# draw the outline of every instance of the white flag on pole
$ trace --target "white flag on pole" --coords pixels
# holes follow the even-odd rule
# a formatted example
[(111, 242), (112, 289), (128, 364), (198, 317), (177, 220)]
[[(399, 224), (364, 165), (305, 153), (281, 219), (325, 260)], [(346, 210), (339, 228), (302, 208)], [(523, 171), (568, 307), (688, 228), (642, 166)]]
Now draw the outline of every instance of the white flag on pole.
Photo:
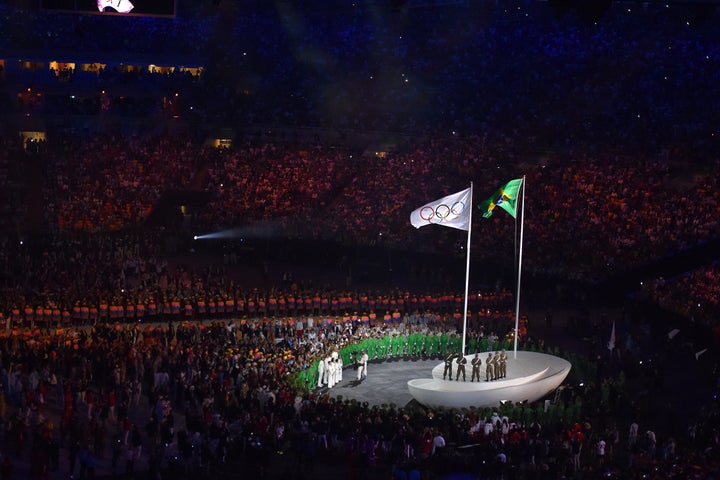
[(435, 224), (467, 231), (471, 228), (469, 224), (471, 216), (471, 189), (469, 188), (459, 192), (428, 203), (421, 207), (413, 211), (410, 215), (410, 222), (416, 229), (427, 225)]

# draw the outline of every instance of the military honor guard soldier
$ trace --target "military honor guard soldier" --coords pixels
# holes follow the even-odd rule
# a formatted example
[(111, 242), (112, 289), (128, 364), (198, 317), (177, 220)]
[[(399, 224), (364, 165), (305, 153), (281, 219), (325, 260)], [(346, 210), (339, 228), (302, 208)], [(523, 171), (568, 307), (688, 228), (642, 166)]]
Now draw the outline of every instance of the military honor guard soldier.
[(464, 381), (466, 381), (466, 369), (465, 365), (467, 364), (467, 360), (464, 355), (459, 355), (456, 361), (457, 365), (456, 381), (458, 381), (462, 373), (463, 382)]
[(479, 354), (476, 352), (474, 357), (471, 362), (472, 369), (471, 378), (471, 382), (475, 381), (476, 378), (479, 383), (480, 379), (480, 367), (483, 361), (479, 358)]

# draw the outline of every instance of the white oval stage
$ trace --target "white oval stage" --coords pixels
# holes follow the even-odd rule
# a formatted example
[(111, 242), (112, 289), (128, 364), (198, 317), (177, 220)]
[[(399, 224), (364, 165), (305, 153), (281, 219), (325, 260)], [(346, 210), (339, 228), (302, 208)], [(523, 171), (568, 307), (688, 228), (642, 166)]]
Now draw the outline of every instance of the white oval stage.
[(480, 369), (481, 381), (471, 382), (472, 369), (471, 362), (474, 355), (467, 355), (466, 376), (468, 381), (456, 381), (457, 364), (453, 363), (453, 380), (443, 380), (444, 362), (431, 369), (432, 378), (415, 379), (408, 381), (408, 388), (413, 398), (426, 407), (435, 408), (443, 407), (450, 408), (489, 407), (496, 406), (503, 402), (510, 401), (514, 403), (526, 401), (531, 402), (542, 398), (560, 386), (570, 372), (571, 363), (562, 358), (542, 353), (526, 351), (518, 351), (515, 359), (513, 351), (508, 351), (507, 378), (490, 381), (485, 381), (485, 362), (488, 352), (478, 354), (483, 363)]

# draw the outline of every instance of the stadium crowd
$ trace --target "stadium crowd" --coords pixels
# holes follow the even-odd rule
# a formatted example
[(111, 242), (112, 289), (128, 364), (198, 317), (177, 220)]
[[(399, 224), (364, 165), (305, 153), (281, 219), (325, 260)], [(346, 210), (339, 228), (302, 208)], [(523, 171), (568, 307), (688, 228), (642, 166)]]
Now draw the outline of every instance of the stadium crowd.
[[(174, 19), (87, 16), (0, 7), (0, 52), (72, 51), (95, 55), (206, 54), (209, 68), (200, 76), (106, 70), (87, 72), (0, 71), (3, 110), (29, 117), (82, 117), (93, 128), (49, 128), (46, 140), (23, 143), (7, 124), (1, 134), (0, 165), (0, 311), (6, 324), (0, 333), (1, 478), (10, 479), (21, 463), (29, 465), (31, 478), (117, 474), (184, 477), (225, 475), (239, 464), (260, 477), (311, 478), (328, 462), (352, 478), (435, 478), (455, 470), (485, 478), (717, 478), (720, 430), (717, 397), (692, 415), (651, 410), (667, 363), (656, 353), (674, 343), (651, 344), (645, 330), (665, 328), (635, 310), (620, 328), (617, 355), (607, 366), (599, 356), (608, 322), (591, 323), (592, 351), (577, 352), (546, 344), (524, 322), (522, 348), (549, 350), (573, 360), (573, 383), (551, 404), (501, 405), (496, 409), (434, 411), (413, 405), (365, 405), (337, 397), (318, 384), (318, 361), (334, 350), (351, 369), (351, 352), (370, 341), (385, 342), (372, 360), (442, 356), (457, 337), (463, 295), (452, 289), (358, 288), (287, 278), (269, 287), (234, 271), (246, 258), (236, 244), (223, 243), (223, 261), (197, 261), (191, 235), (240, 227), (243, 236), (398, 249), (447, 260), (426, 268), (423, 279), (439, 280), (464, 254), (464, 238), (449, 229), (411, 229), (408, 213), (428, 201), (472, 185), (477, 204), (510, 179), (526, 176), (524, 268), (528, 276), (547, 286), (534, 298), (585, 303), (597, 282), (615, 279), (678, 252), (717, 240), (719, 161), (712, 102), (718, 84), (720, 49), (712, 11), (674, 5), (612, 5), (599, 22), (581, 25), (556, 16), (544, 5), (495, 3), (473, 10), (462, 2), (379, 14), (371, 8), (299, 10), (290, 2), (242, 16), (205, 4)], [(717, 265), (704, 265), (685, 274), (643, 282), (640, 300), (683, 316), (683, 328), (718, 329)], [(205, 146), (205, 122), (324, 128), (400, 132), (385, 150), (307, 141), (257, 142), (240, 137), (227, 149)], [(471, 350), (494, 349), (512, 332), (512, 296), (491, 267), (470, 301)], [(471, 252), (477, 265), (511, 265), (516, 224), (501, 212), (476, 222)], [(149, 219), (170, 191), (201, 192), (207, 199), (153, 228)], [(188, 122), (181, 135), (116, 128), (117, 117), (145, 117), (164, 125), (162, 113)], [(717, 341), (699, 365), (717, 378)], [(280, 254), (255, 252), (253, 262), (272, 262)], [(340, 259), (331, 266), (348, 271), (359, 266)], [(52, 94), (59, 85), (78, 96)], [(649, 356), (657, 367), (638, 370)]]
[[(453, 259), (462, 258), (463, 237), (427, 228), (414, 232), (407, 220), (408, 212), (434, 197), (463, 188), (463, 180), (480, 178), (497, 160), (487, 160), (467, 142), (459, 146), (451, 138), (384, 158), (353, 158), (353, 154), (319, 146), (252, 145), (220, 150), (195, 145), (179, 139), (153, 137), (138, 139), (98, 136), (86, 141), (73, 137), (47, 141), (42, 153), (26, 154), (47, 167), (39, 186), (43, 220), (55, 235), (42, 246), (53, 251), (39, 260), (15, 254), (24, 250), (22, 245), (7, 245), (6, 270), (37, 274), (26, 262), (56, 263), (56, 255), (76, 257), (76, 263), (62, 262), (61, 268), (93, 269), (98, 255), (109, 257), (102, 261), (123, 277), (142, 277), (158, 270), (156, 253), (166, 248), (167, 237), (187, 239), (192, 233), (205, 233), (238, 227), (238, 237), (270, 237), (336, 241), (349, 245), (399, 247), (430, 254), (447, 251)], [(557, 155), (542, 164), (519, 167), (507, 161), (494, 178), (474, 182), (476, 201), (491, 193), (505, 179), (526, 175), (528, 193), (524, 219), (528, 243), (524, 252), (530, 275), (555, 277), (569, 283), (606, 280), (629, 269), (643, 267), (674, 252), (692, 248), (716, 238), (718, 205), (717, 193), (718, 163), (686, 183), (672, 174), (672, 165), (658, 161), (637, 162), (638, 157), (618, 158), (586, 155), (567, 158)], [(185, 216), (173, 211), (172, 233), (121, 233), (146, 223), (153, 208), (167, 191), (200, 189), (210, 198), (205, 205), (189, 206)], [(515, 223), (499, 214), (479, 223), (480, 231), (499, 238), (513, 239)], [(485, 234), (473, 236), (473, 256), (478, 262), (512, 258), (513, 249), (484, 249)], [(9, 199), (7, 222), (17, 224), (27, 217), (26, 196), (17, 195)], [(73, 277), (87, 286), (121, 279)], [(116, 251), (92, 249), (97, 243), (117, 246)], [(76, 237), (77, 233), (98, 233), (89, 240)], [(189, 248), (187, 240), (177, 240), (178, 248)], [(440, 170), (442, 175), (429, 175), (430, 171)], [(130, 287), (127, 279), (120, 288)], [(396, 174), (406, 180), (398, 183)]]
[[(282, 475), (311, 476), (318, 465), (341, 461), (353, 474), (386, 475), (415, 470), (429, 478), (458, 470), (493, 478), (510, 474), (516, 478), (614, 477), (639, 478), (652, 472), (658, 479), (695, 474), (707, 479), (716, 468), (717, 417), (715, 409), (695, 418), (670, 418), (659, 423), (626, 380), (626, 368), (632, 382), (643, 383), (629, 368), (648, 352), (623, 349), (623, 362), (602, 374), (594, 358), (553, 347), (552, 353), (566, 356), (573, 364), (573, 386), (551, 403), (504, 405), (486, 409), (430, 410), (417, 406), (367, 405), (333, 396), (318, 377), (317, 360), (335, 350), (349, 370), (353, 367), (352, 350), (366, 347), (377, 363), (388, 359), (439, 358), (457, 347), (458, 320), (428, 311), (421, 315), (413, 313), (387, 319), (337, 319), (320, 315), (295, 317), (295, 322), (266, 322), (254, 317), (250, 320), (172, 321), (148, 324), (97, 322), (87, 328), (41, 328), (30, 334), (9, 334), (0, 338), (2, 357), (3, 452), (5, 461), (14, 464), (31, 459), (33, 479), (77, 473), (80, 478), (92, 478), (95, 473), (131, 475), (146, 471), (151, 475), (219, 475), (240, 465), (259, 476), (269, 474), (274, 459), (290, 458)], [(469, 345), (477, 351), (501, 347), (477, 324)], [(542, 341), (524, 332), (521, 348), (546, 350)], [(504, 312), (512, 299), (507, 294), (497, 304)], [(588, 384), (583, 388), (576, 387), (583, 378)]]
[[(229, 274), (235, 262), (231, 252), (223, 265), (199, 265), (183, 261), (186, 234), (135, 225), (144, 214), (128, 215), (129, 209), (102, 210), (117, 197), (151, 207), (162, 190), (190, 185), (193, 171), (208, 168), (208, 188), (222, 190), (212, 207), (222, 208), (258, 197), (230, 189), (234, 180), (256, 191), (284, 184), (291, 190), (306, 175), (319, 185), (342, 176), (353, 194), (309, 194), (300, 206), (274, 199), (275, 209), (260, 210), (257, 221), (272, 220), (271, 211), (286, 219), (313, 209), (342, 212), (330, 221), (356, 231), (358, 242), (370, 242), (359, 234), (379, 227), (375, 216), (351, 214), (361, 199), (383, 194), (379, 179), (409, 161), (421, 179), (437, 161), (449, 172), (458, 162), (449, 145), (441, 149), (450, 160), (388, 157), (388, 170), (377, 176), (383, 162), (372, 158), (360, 163), (322, 169), (322, 147), (298, 151), (283, 145), (215, 151), (172, 139), (117, 139), (145, 160), (128, 165), (120, 147), (102, 175), (94, 174), (80, 142), (72, 148), (56, 148), (52, 139), (28, 159), (54, 158), (65, 167), (52, 166), (48, 176), (58, 183), (44, 186), (48, 218), (92, 218), (98, 225), (51, 221), (52, 233), (21, 243), (8, 236), (3, 251), (3, 312), (8, 323), (2, 339), (7, 431), (4, 444), (14, 452), (11, 463), (30, 458), (40, 477), (62, 467), (83, 473), (107, 463), (115, 473), (145, 471), (218, 473), (229, 467), (228, 457), (260, 472), (279, 451), (299, 461), (299, 475), (309, 475), (328, 459), (349, 459), (359, 472), (391, 469), (437, 475), (449, 468), (441, 450), (427, 440), (441, 435), (446, 445), (481, 444), (469, 459), (449, 448), (453, 466), (485, 476), (512, 474), (519, 478), (554, 478), (608, 474), (630, 479), (651, 473), (669, 478), (694, 470), (702, 478), (718, 467), (711, 461), (718, 424), (715, 409), (702, 414), (689, 428), (661, 426), (647, 414), (637, 441), (626, 440), (623, 433), (642, 413), (622, 376), (598, 371), (591, 357), (571, 357), (580, 378), (599, 378), (588, 390), (575, 392), (547, 411), (539, 406), (504, 407), (499, 411), (443, 412), (357, 405), (313, 388), (318, 358), (325, 352), (353, 345), (365, 325), (374, 325), (378, 337), (418, 325), (449, 334), (456, 331), (460, 306), (457, 294), (337, 290), (284, 283), (280, 289), (252, 289), (252, 278), (238, 282)], [(647, 231), (659, 254), (686, 247), (697, 238), (677, 235), (656, 212), (667, 211), (678, 196), (674, 189), (661, 190), (667, 183), (646, 183), (642, 165), (622, 168), (614, 178), (604, 181), (608, 166), (585, 159), (577, 164), (557, 158), (558, 169), (535, 167), (528, 181), (543, 186), (547, 205), (585, 200), (584, 208), (547, 209), (553, 221), (528, 221), (528, 230), (542, 240), (527, 256), (551, 272), (560, 253), (580, 262), (587, 253), (550, 251), (565, 232), (574, 232), (573, 244), (602, 251), (625, 267), (641, 257), (617, 240), (621, 232)], [(471, 324), (477, 333), (480, 323), (504, 337), (511, 325), (510, 294), (488, 290), (471, 304)], [(279, 168), (266, 174), (233, 176), (243, 156), (264, 155)], [(424, 196), (414, 193), (413, 199), (397, 204), (396, 223), (386, 225), (388, 242), (405, 227), (407, 210), (422, 203)], [(713, 195), (706, 195), (690, 210), (676, 212), (671, 221), (693, 223), (690, 212), (713, 219)], [(151, 146), (176, 152), (185, 173), (176, 176)], [(637, 201), (620, 202), (616, 189), (621, 180), (633, 186), (620, 194), (645, 199), (643, 215), (633, 213)], [(690, 293), (659, 295), (655, 302), (683, 304)], [(63, 411), (58, 428), (48, 424), (43, 408)], [(137, 421), (140, 404), (156, 413), (150, 423)], [(584, 280), (579, 264), (560, 272)], [(712, 284), (694, 281), (686, 284), (710, 293)], [(171, 427), (180, 411), (185, 419), (185, 430)], [(622, 353), (628, 364), (643, 355), (629, 350)], [(69, 452), (70, 464), (56, 460), (56, 451)], [(637, 406), (624, 414), (617, 413), (624, 401)], [(506, 231), (511, 227), (494, 217), (490, 224)], [(299, 225), (294, 235), (318, 235)], [(599, 441), (609, 443), (605, 455), (598, 455)], [(598, 233), (586, 220), (596, 214)], [(528, 218), (540, 215), (528, 202)], [(500, 425), (489, 421), (494, 412), (501, 416)], [(61, 193), (63, 184), (83, 185)], [(101, 202), (87, 202), (115, 189)], [(225, 168), (221, 157), (236, 157)], [(81, 193), (94, 184), (94, 196)], [(415, 311), (433, 314), (411, 319)], [(608, 228), (619, 235), (608, 242)], [(525, 347), (543, 348), (530, 339)], [(586, 264), (587, 273), (603, 274)], [(127, 185), (139, 186), (134, 197)], [(186, 152), (206, 152), (198, 158)], [(140, 169), (148, 175), (132, 177)], [(281, 337), (294, 343), (274, 342)]]

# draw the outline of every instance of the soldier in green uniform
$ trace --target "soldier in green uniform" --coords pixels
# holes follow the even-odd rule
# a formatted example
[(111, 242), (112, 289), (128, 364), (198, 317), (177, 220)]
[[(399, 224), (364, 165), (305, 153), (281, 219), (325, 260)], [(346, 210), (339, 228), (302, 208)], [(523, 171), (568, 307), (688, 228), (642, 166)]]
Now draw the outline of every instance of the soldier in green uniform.
[(494, 364), (493, 353), (489, 351), (486, 361), (486, 381), (494, 380)]
[(459, 355), (456, 360), (457, 366), (456, 380), (457, 382), (462, 374), (463, 381), (465, 382), (466, 380), (466, 370), (465, 365), (467, 364), (467, 360), (464, 355)]
[(452, 353), (448, 352), (445, 356), (444, 362), (445, 364), (443, 376), (443, 379), (449, 378), (449, 380), (452, 380), (452, 369), (454, 356)]
[(507, 369), (507, 362), (508, 356), (505, 350), (503, 349), (500, 354), (499, 365), (499, 376), (500, 378), (504, 378), (506, 377)]
[(493, 376), (492, 380), (496, 380), (499, 378), (500, 370), (500, 352), (496, 352), (492, 359), (494, 376)]
[(480, 380), (480, 367), (483, 361), (479, 358), (479, 354), (476, 352), (474, 357), (471, 362), (472, 368), (471, 378), (471, 382), (472, 382), (477, 378), (478, 383)]

